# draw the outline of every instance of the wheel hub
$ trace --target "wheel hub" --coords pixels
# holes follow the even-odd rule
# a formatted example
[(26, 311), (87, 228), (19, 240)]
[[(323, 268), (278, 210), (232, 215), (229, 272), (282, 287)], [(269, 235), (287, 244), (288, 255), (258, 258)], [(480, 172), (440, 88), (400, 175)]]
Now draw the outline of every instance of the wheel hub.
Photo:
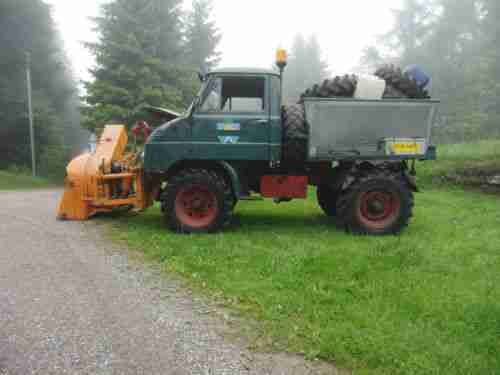
[(193, 186), (183, 189), (178, 192), (175, 206), (176, 210), (176, 215), (183, 224), (196, 228), (204, 227), (210, 225), (217, 216), (218, 211), (217, 198), (215, 194), (207, 188), (202, 186)]
[(377, 199), (374, 200), (368, 203), (368, 208), (370, 212), (377, 215), (380, 214), (384, 212), (384, 208), (385, 202)]
[(360, 219), (368, 226), (374, 228), (382, 228), (388, 225), (396, 219), (399, 214), (401, 208), (399, 197), (395, 193), (388, 191), (370, 191), (362, 194), (360, 198)]

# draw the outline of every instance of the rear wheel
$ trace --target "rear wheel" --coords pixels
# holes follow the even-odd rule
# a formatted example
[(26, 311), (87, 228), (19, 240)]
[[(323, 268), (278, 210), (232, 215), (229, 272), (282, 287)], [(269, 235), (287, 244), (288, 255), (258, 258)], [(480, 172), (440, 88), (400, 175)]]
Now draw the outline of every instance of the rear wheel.
[(317, 189), (317, 200), (319, 205), (326, 215), (330, 217), (335, 217), (337, 214), (337, 209), (338, 191), (328, 185), (320, 185)]
[(165, 191), (162, 195), (162, 207), (167, 225), (173, 230), (182, 233), (210, 233), (219, 231), (230, 222), (235, 202), (231, 189), (222, 177), (211, 171), (200, 169), (190, 169), (181, 172), (177, 175), (171, 178)]
[(352, 233), (359, 234), (383, 235), (400, 233), (408, 224), (412, 214), (414, 203), (413, 193), (407, 182), (403, 177), (388, 171), (373, 170), (359, 177), (344, 191), (340, 194), (337, 204), (337, 223), (338, 227)]

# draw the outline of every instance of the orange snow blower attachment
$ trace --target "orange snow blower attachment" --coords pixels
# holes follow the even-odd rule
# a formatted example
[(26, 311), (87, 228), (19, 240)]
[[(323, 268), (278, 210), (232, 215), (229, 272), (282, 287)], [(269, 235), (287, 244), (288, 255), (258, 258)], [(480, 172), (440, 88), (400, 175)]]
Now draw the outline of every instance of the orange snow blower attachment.
[(104, 212), (110, 212), (118, 208), (129, 208), (139, 210), (144, 210), (152, 204), (151, 194), (145, 188), (142, 168), (137, 164), (137, 153), (125, 154), (128, 138), (125, 126), (121, 125), (107, 125), (104, 130), (94, 153), (83, 154), (70, 162), (67, 168), (67, 176), (65, 182), (65, 192), (59, 207), (58, 218), (69, 220), (86, 220), (97, 213)]

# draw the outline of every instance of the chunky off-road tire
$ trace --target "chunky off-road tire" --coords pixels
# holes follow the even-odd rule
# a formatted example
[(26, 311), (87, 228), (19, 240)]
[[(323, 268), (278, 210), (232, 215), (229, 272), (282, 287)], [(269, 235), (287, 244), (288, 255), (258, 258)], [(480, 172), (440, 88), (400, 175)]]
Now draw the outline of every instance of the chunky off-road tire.
[(328, 79), (323, 81), (322, 85), (315, 85), (307, 90), (301, 95), (301, 99), (309, 97), (323, 98), (342, 97), (352, 98), (354, 96), (357, 86), (358, 82), (358, 78), (354, 75), (345, 75), (343, 76), (337, 76), (332, 79)]
[(307, 149), (308, 131), (305, 119), (304, 105), (298, 104), (285, 107), (283, 111), (283, 137), (282, 158), (285, 163), (299, 163), (305, 161), (307, 154)]
[(336, 218), (337, 226), (341, 229), (354, 234), (379, 235), (398, 234), (407, 226), (413, 214), (414, 200), (413, 192), (407, 181), (402, 174), (387, 170), (375, 169), (361, 172), (347, 189), (340, 193), (337, 203), (337, 214)]
[(320, 185), (317, 189), (317, 198), (318, 204), (327, 216), (331, 217), (335, 217), (337, 214), (337, 203), (339, 192), (330, 186), (328, 185)]
[(170, 229), (180, 233), (213, 233), (221, 230), (230, 223), (235, 202), (234, 196), (230, 187), (223, 177), (212, 171), (201, 169), (186, 169), (170, 179), (164, 192), (161, 197), (162, 210), (167, 224)]
[(429, 99), (430, 97), (428, 91), (420, 87), (415, 80), (406, 74), (398, 67), (388, 64), (382, 66), (375, 71), (374, 75), (386, 81), (386, 89), (383, 96), (386, 99), (399, 98), (422, 99)]
[(390, 84), (386, 84), (386, 86), (383, 95), (383, 99), (393, 99), (408, 98), (408, 96), (404, 93), (395, 87)]

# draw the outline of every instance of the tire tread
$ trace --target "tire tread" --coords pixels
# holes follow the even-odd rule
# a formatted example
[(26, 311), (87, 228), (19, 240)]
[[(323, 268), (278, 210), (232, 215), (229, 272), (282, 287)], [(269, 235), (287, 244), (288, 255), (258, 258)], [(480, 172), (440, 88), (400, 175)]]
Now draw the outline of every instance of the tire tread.
[[(161, 204), (167, 226), (172, 230), (181, 233), (213, 233), (221, 230), (228, 226), (231, 222), (235, 199), (231, 188), (224, 178), (214, 171), (205, 169), (190, 168), (181, 171), (170, 179), (164, 192), (161, 197)], [(222, 203), (217, 219), (210, 225), (206, 228), (190, 228), (183, 225), (177, 218), (175, 212), (175, 202), (178, 190), (184, 185), (194, 181), (201, 181), (210, 184), (214, 186), (219, 199)]]

